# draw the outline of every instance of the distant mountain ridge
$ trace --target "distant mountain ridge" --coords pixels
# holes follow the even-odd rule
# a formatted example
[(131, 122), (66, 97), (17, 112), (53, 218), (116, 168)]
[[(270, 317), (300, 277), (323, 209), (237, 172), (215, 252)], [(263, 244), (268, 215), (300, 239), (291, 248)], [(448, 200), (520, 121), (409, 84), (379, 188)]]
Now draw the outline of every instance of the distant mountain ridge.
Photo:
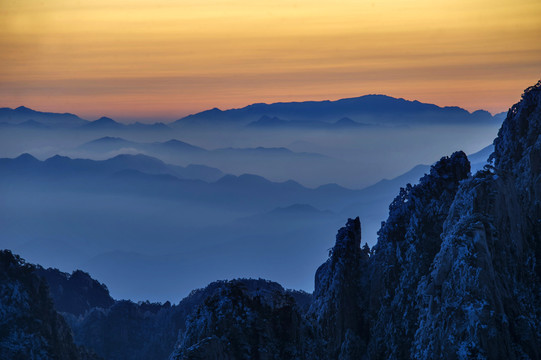
[(45, 126), (55, 126), (73, 128), (83, 126), (90, 122), (73, 114), (67, 113), (60, 114), (62, 113), (41, 112), (22, 106), (14, 109), (10, 108), (0, 108), (0, 123), (3, 123), (15, 125), (20, 125), (32, 120), (31, 124), (39, 124)]
[(103, 128), (112, 129), (117, 129), (122, 128), (126, 125), (121, 124), (110, 118), (106, 117), (102, 117), (98, 119), (85, 124), (84, 128), (89, 129), (99, 129), (97, 128), (105, 129)]
[(124, 170), (135, 170), (152, 175), (170, 175), (178, 179), (191, 180), (201, 180), (211, 182), (216, 181), (224, 175), (220, 170), (203, 165), (191, 164), (185, 167), (167, 164), (156, 158), (141, 154), (134, 155), (126, 154), (118, 155), (106, 160), (97, 161), (86, 159), (74, 159), (64, 156), (56, 155), (44, 161), (41, 161), (28, 154), (23, 154), (14, 159), (0, 159), (0, 166), (3, 170), (11, 173), (24, 172), (30, 172), (37, 173), (44, 172), (58, 175), (67, 173), (71, 173), (80, 176), (85, 174), (94, 176), (98, 175), (118, 173)]
[(364, 95), (366, 96), (329, 101), (283, 102), (269, 104), (261, 103), (254, 104), (241, 108), (226, 110), (215, 108), (190, 115), (175, 121), (170, 125), (184, 126), (231, 125), (266, 127), (293, 125), (300, 126), (302, 122), (309, 123), (320, 127), (338, 121), (338, 126), (347, 124), (339, 119), (347, 118), (349, 125), (375, 124), (379, 125), (388, 124), (432, 124), (455, 123), (478, 123), (483, 124), (503, 120), (500, 115), (495, 117), (483, 110), (478, 110), (471, 113), (459, 107), (440, 107), (436, 105), (382, 95)]
[[(140, 153), (161, 159), (169, 163), (181, 165), (192, 163), (200, 164), (219, 169), (224, 172), (236, 174), (253, 173), (268, 177), (272, 176), (272, 167), (278, 167), (285, 172), (286, 167), (293, 171), (299, 167), (321, 162), (332, 163), (333, 159), (317, 153), (301, 152), (296, 152), (284, 147), (248, 147), (238, 148), (230, 147), (226, 148), (208, 149), (175, 139), (159, 142), (139, 142), (126, 140), (122, 138), (109, 136), (87, 142), (66, 152), (68, 155), (76, 157), (101, 158), (121, 153)], [(283, 179), (273, 179), (278, 181)]]
[(267, 153), (284, 154), (294, 154), (310, 156), (323, 157), (321, 154), (304, 152), (296, 152), (284, 147), (267, 147), (237, 148), (231, 147), (225, 148), (221, 148), (210, 150), (175, 139), (167, 140), (169, 141), (147, 143), (131, 141), (118, 137), (113, 137), (107, 136), (87, 142), (79, 146), (78, 149), (95, 151), (100, 152), (120, 150), (123, 148), (134, 148), (142, 151), (157, 152), (165, 150), (196, 154), (209, 153), (219, 153), (223, 154), (232, 153), (256, 153), (263, 154)]
[[(183, 199), (190, 199), (202, 202), (237, 204), (236, 206), (248, 208), (266, 206), (273, 208), (293, 201), (297, 203), (309, 203), (314, 206), (326, 208), (330, 204), (338, 204), (359, 192), (335, 185), (330, 189), (323, 187), (314, 189), (305, 187), (294, 181), (274, 182), (258, 175), (244, 174), (239, 176), (225, 175), (214, 170), (200, 166), (182, 167), (168, 165), (157, 159), (143, 155), (120, 155), (107, 160), (74, 159), (57, 155), (43, 161), (36, 159), (27, 153), (13, 159), (0, 159), (0, 170), (5, 175), (0, 183), (18, 181), (29, 186), (35, 182), (39, 182), (41, 187), (46, 186), (56, 189), (62, 189), (76, 191), (96, 191), (108, 193), (118, 192), (122, 193), (143, 194), (160, 198)], [(202, 174), (214, 171), (212, 182), (201, 181)], [(252, 204), (253, 199), (259, 199), (260, 203), (256, 205)], [(185, 177), (190, 171), (193, 175), (189, 178)], [(196, 171), (200, 176), (193, 176)]]
[(80, 128), (82, 130), (92, 130), (96, 131), (103, 130), (117, 131), (122, 130), (143, 130), (162, 131), (166, 131), (171, 130), (165, 123), (159, 122), (149, 124), (145, 124), (138, 122), (131, 124), (126, 124), (118, 122), (108, 117), (101, 117), (100, 119), (93, 121), (89, 122)]
[(189, 115), (168, 124), (160, 122), (148, 124), (138, 123), (124, 124), (107, 117), (102, 117), (94, 121), (90, 121), (69, 113), (55, 113), (38, 111), (22, 106), (15, 108), (0, 108), (0, 125), (10, 124), (18, 126), (31, 119), (35, 128), (39, 125), (90, 130), (145, 130), (164, 131), (171, 130), (170, 126), (176, 127), (181, 126), (234, 125), (265, 129), (278, 127), (324, 129), (330, 130), (335, 129), (361, 128), (370, 125), (438, 124), (453, 123), (488, 124), (504, 120), (505, 112), (493, 115), (483, 109), (471, 112), (457, 106), (442, 106), (383, 95), (366, 95), (357, 97), (334, 100), (293, 102), (263, 103), (255, 103), (241, 108), (222, 110), (214, 108)]
[(95, 152), (109, 152), (126, 148), (133, 148), (142, 151), (149, 151), (149, 152), (166, 150), (179, 151), (190, 153), (201, 152), (207, 152), (208, 150), (174, 139), (163, 142), (159, 142), (145, 143), (126, 140), (122, 138), (106, 136), (83, 144), (78, 147), (78, 149), (94, 151)]
[(131, 124), (123, 124), (105, 116), (93, 121), (84, 119), (74, 114), (68, 113), (63, 113), (43, 112), (31, 109), (24, 106), (21, 106), (14, 109), (5, 107), (0, 109), (0, 126), (7, 126), (30, 129), (49, 129), (54, 128), (61, 129), (96, 130), (151, 130), (158, 131), (171, 130), (168, 126), (161, 122), (149, 124), (145, 124), (138, 122)]
[(334, 122), (327, 122), (318, 120), (314, 121), (290, 120), (283, 120), (275, 116), (271, 118), (271, 117), (264, 115), (256, 121), (249, 122), (245, 127), (260, 129), (301, 129), (324, 130), (340, 130), (372, 127), (373, 125), (357, 122), (347, 117), (344, 117)]

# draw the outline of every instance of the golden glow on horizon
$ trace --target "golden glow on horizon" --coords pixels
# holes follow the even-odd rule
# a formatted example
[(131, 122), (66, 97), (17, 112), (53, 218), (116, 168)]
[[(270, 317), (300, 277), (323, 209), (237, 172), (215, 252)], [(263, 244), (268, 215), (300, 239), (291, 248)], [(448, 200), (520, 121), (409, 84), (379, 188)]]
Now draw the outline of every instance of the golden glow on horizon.
[(73, 112), (91, 119), (103, 115), (124, 118), (160, 117), (172, 120), (188, 113), (216, 106), (226, 108), (243, 106), (255, 102), (294, 101), (343, 98), (373, 93), (380, 93), (444, 105), (458, 105), (471, 110), (482, 108), (495, 112), (503, 111), (518, 100), (521, 91), (541, 78), (541, 2), (537, 0), (351, 0), (245, 1), (209, 0), (165, 1), (90, 0), (72, 1), (0, 0), (0, 106), (28, 106), (41, 110)]

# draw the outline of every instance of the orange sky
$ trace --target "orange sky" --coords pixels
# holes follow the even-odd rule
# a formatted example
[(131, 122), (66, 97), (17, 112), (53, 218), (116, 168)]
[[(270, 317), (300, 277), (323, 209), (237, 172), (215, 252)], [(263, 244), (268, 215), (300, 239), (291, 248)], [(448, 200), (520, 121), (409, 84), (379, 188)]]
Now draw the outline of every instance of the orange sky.
[(293, 101), (335, 99), (373, 93), (379, 93), (443, 105), (458, 105), (470, 110), (481, 108), (494, 112), (503, 111), (518, 100), (523, 89), (541, 79), (541, 1), (537, 0), (287, 0), (186, 0), (182, 1), (162, 0), (0, 0), (0, 106), (14, 107), (22, 105), (45, 111), (73, 112), (90, 119), (105, 115), (124, 120), (175, 119), (190, 113), (216, 106), (223, 108), (239, 107), (255, 102)]

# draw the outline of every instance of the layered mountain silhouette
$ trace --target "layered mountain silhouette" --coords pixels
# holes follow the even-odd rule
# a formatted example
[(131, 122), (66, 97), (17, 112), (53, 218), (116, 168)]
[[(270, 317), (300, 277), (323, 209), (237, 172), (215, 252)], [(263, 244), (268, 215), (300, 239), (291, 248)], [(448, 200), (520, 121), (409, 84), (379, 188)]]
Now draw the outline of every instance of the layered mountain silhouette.
[(323, 155), (315, 153), (295, 152), (283, 147), (275, 147), (235, 148), (231, 147), (227, 148), (220, 148), (212, 150), (208, 150), (176, 139), (172, 139), (164, 142), (145, 143), (130, 141), (117, 137), (104, 137), (85, 143), (78, 147), (79, 150), (84, 150), (96, 153), (104, 153), (123, 150), (121, 149), (132, 149), (153, 154), (157, 154), (164, 157), (171, 156), (175, 156), (188, 155), (198, 160), (197, 156), (204, 157), (225, 155), (223, 156), (263, 156), (267, 155), (288, 156), (319, 157), (323, 157)]
[(68, 113), (57, 113), (37, 111), (23, 106), (14, 109), (10, 108), (0, 108), (0, 126), (6, 127), (6, 126), (29, 129), (74, 129), (88, 131), (146, 130), (161, 131), (166, 131), (171, 130), (168, 126), (162, 123), (158, 122), (151, 124), (145, 124), (138, 122), (131, 124), (124, 124), (107, 117), (102, 117), (93, 121), (83, 119), (76, 115)]
[(31, 174), (47, 178), (56, 177), (60, 178), (68, 173), (78, 177), (92, 176), (95, 177), (115, 174), (126, 170), (130, 170), (151, 175), (169, 175), (178, 179), (199, 180), (211, 182), (218, 180), (224, 175), (220, 170), (202, 165), (189, 165), (184, 167), (167, 164), (156, 158), (141, 154), (133, 155), (124, 154), (102, 161), (97, 161), (85, 159), (72, 159), (68, 157), (56, 155), (44, 161), (40, 161), (28, 154), (23, 154), (14, 159), (0, 159), (0, 166), (6, 175), (12, 174), (15, 175), (19, 173), (24, 176)]
[[(45, 270), (28, 264), (8, 251), (0, 252), (0, 308), (1, 312), (0, 353), (5, 358), (44, 357), (78, 359), (97, 355), (109, 359), (342, 359), (539, 359), (541, 353), (541, 81), (525, 91), (520, 102), (510, 109), (494, 143), (489, 165), (472, 175), (469, 159), (461, 150), (442, 158), (415, 184), (402, 187), (388, 208), (388, 219), (381, 225), (376, 246), (362, 245), (361, 219), (351, 217), (339, 231), (328, 258), (315, 272), (314, 294), (286, 290), (276, 282), (244, 279), (214, 282), (202, 289), (194, 291), (177, 305), (113, 300), (106, 287), (82, 272), (65, 274), (53, 269)], [(36, 171), (46, 173), (51, 184), (75, 176), (80, 171), (47, 172), (48, 168), (75, 169), (88, 163), (59, 157), (42, 162), (26, 154), (16, 159), (2, 160), (0, 165), (10, 184), (32, 181)], [(304, 191), (298, 183), (275, 184), (254, 176), (235, 177), (225, 176), (214, 184), (230, 188), (237, 197), (247, 184), (295, 192)], [(170, 174), (146, 174), (130, 168), (105, 176), (109, 178), (137, 176), (146, 180), (159, 178), (162, 184), (184, 182)], [(312, 206), (296, 205), (276, 210), (284, 214), (309, 213), (315, 218), (323, 213)], [(322, 190), (343, 191), (333, 185), (311, 190), (313, 195)], [(483, 150), (478, 157), (482, 157), (490, 150)]]
[(286, 200), (295, 203), (314, 203), (323, 208), (350, 198), (356, 191), (337, 186), (312, 189), (303, 186), (293, 181), (279, 182), (272, 182), (260, 176), (247, 174), (238, 176), (222, 174), (219, 170), (199, 165), (183, 167), (165, 164), (160, 160), (144, 155), (120, 155), (107, 160), (74, 159), (57, 155), (46, 160), (41, 161), (28, 154), (24, 154), (14, 159), (0, 159), (0, 169), (4, 175), (2, 183), (22, 181), (29, 185), (36, 180), (42, 187), (49, 186), (60, 189), (76, 191), (131, 192), (150, 196), (167, 197), (205, 201), (245, 204), (248, 208), (254, 199), (260, 199), (259, 208), (264, 204), (273, 207), (281, 204)]
[(111, 132), (128, 131), (157, 131), (166, 132), (171, 130), (166, 124), (159, 122), (154, 123), (150, 124), (146, 124), (138, 122), (131, 124), (124, 124), (107, 117), (102, 117), (94, 121), (89, 122), (80, 128), (80, 130), (89, 131)]
[(116, 130), (124, 127), (125, 125), (121, 124), (110, 118), (106, 117), (102, 117), (94, 121), (88, 123), (83, 127), (86, 129), (99, 129)]
[(238, 148), (234, 147), (218, 148), (210, 150), (175, 139), (166, 141), (149, 143), (130, 141), (117, 137), (103, 137), (83, 144), (66, 152), (81, 157), (102, 158), (121, 153), (143, 153), (163, 160), (169, 163), (184, 165), (196, 163), (219, 169), (224, 172), (233, 174), (252, 173), (267, 177), (274, 177), (274, 180), (283, 180), (286, 173), (292, 174), (287, 179), (299, 177), (301, 180), (307, 177), (302, 167), (319, 169), (325, 166), (336, 166), (337, 160), (317, 153), (301, 152), (295, 152), (283, 147), (248, 147)]
[[(314, 103), (316, 108), (325, 102), (303, 102), (287, 104), (269, 104), (265, 109), (274, 109), (284, 105), (287, 111), (283, 117), (254, 112), (248, 120), (237, 119), (237, 109), (220, 111), (231, 115), (231, 121), (213, 120), (202, 117), (192, 125), (164, 124), (125, 124), (109, 117), (88, 121), (75, 115), (46, 113), (25, 108), (20, 110), (5, 108), (0, 111), (1, 142), (0, 157), (13, 157), (26, 152), (43, 159), (59, 154), (71, 157), (101, 159), (121, 154), (146, 154), (176, 165), (200, 164), (219, 169), (223, 172), (238, 175), (245, 173), (257, 174), (275, 181), (294, 180), (311, 187), (333, 182), (349, 187), (365, 187), (384, 177), (394, 176), (417, 164), (414, 158), (429, 164), (455, 148), (450, 132), (458, 135), (460, 146), (470, 151), (479, 143), (485, 144), (491, 141), (502, 119), (498, 116), (479, 117), (492, 120), (475, 120), (480, 116), (463, 111), (453, 111), (435, 106), (386, 97), (388, 102), (377, 103), (378, 96), (368, 96), (367, 100), (335, 101), (330, 103), (328, 111), (315, 110), (316, 115), (304, 112)], [(435, 134), (427, 139), (431, 152), (417, 145), (426, 139), (427, 133)], [(395, 103), (405, 108), (404, 112), (391, 110)], [(350, 114), (350, 110), (365, 114), (361, 116)], [(384, 146), (391, 138), (394, 146)], [(432, 130), (434, 126), (443, 126), (440, 131)], [(183, 144), (192, 145), (191, 152)], [(441, 114), (446, 111), (456, 117)], [(368, 107), (372, 97), (375, 102)], [(249, 109), (261, 109), (255, 105)], [(196, 152), (198, 147), (206, 151)]]
[[(164, 271), (169, 275), (197, 268), (201, 276), (210, 281), (221, 275), (223, 266), (233, 272), (245, 272), (251, 276), (262, 275), (279, 280), (290, 287), (309, 287), (310, 274), (327, 248), (327, 240), (345, 217), (360, 214), (363, 219), (365, 240), (373, 244), (381, 222), (387, 215), (387, 205), (394, 197), (397, 189), (409, 182), (414, 184), (430, 167), (419, 166), (393, 180), (384, 180), (373, 186), (360, 190), (352, 190), (331, 183), (317, 188), (307, 188), (293, 181), (275, 182), (256, 175), (226, 176), (216, 169), (195, 165), (183, 167), (166, 164), (159, 160), (145, 155), (119, 155), (107, 160), (73, 159), (56, 155), (43, 162), (26, 153), (16, 159), (0, 159), (0, 191), (3, 199), (2, 216), (5, 220), (0, 236), (3, 243), (35, 261), (67, 268), (80, 267), (99, 275), (124, 296), (141, 296), (151, 291), (158, 299), (179, 297), (183, 294), (158, 287), (160, 283), (150, 282), (148, 288), (141, 287), (136, 279), (157, 276)], [(280, 267), (251, 264), (250, 258), (261, 256), (282, 263)], [(203, 259), (213, 257), (216, 250), (225, 256), (213, 261), (215, 267), (202, 269)], [(179, 287), (184, 292), (202, 283), (183, 278)], [(291, 274), (299, 260), (311, 265)], [(149, 242), (149, 237), (160, 241)]]
[(62, 128), (77, 128), (87, 131), (151, 130), (156, 131), (168, 131), (179, 126), (216, 126), (233, 125), (264, 129), (280, 128), (323, 129), (327, 130), (365, 128), (370, 125), (456, 124), (466, 123), (473, 124), (498, 123), (504, 119), (505, 113), (493, 115), (483, 110), (478, 110), (471, 113), (459, 107), (440, 107), (436, 105), (382, 95), (365, 95), (359, 97), (336, 100), (277, 103), (268, 104), (258, 103), (238, 109), (222, 110), (215, 108), (187, 116), (168, 124), (158, 122), (151, 124), (136, 123), (127, 125), (118, 122), (108, 117), (102, 117), (93, 121), (86, 120), (75, 115), (36, 111), (23, 106), (16, 108), (0, 108), (0, 125), (9, 124), (19, 126), (28, 121), (32, 121), (29, 125)]
[(0, 108), (0, 123), (16, 125), (26, 127), (30, 124), (40, 127), (62, 127), (73, 128), (83, 126), (89, 122), (73, 114), (66, 113), (62, 114), (56, 113), (36, 111), (26, 107), (21, 106), (15, 109), (7, 108)]
[(312, 130), (343, 130), (360, 129), (370, 127), (375, 125), (371, 125), (357, 122), (347, 117), (344, 117), (334, 122), (327, 122), (319, 120), (313, 121), (291, 120), (283, 120), (277, 117), (270, 117), (264, 114), (261, 118), (246, 125), (249, 128), (283, 130), (287, 129)]
[(96, 139), (81, 145), (78, 149), (90, 151), (98, 153), (110, 152), (130, 148), (142, 151), (158, 153), (163, 152), (175, 152), (188, 153), (190, 154), (200, 152), (205, 152), (208, 150), (174, 139), (164, 142), (143, 143), (125, 140), (125, 139), (117, 137), (101, 137), (103, 138)]
[(262, 103), (250, 105), (239, 109), (221, 110), (216, 108), (187, 116), (174, 122), (171, 126), (217, 126), (230, 125), (271, 128), (290, 127), (337, 128), (362, 127), (368, 124), (383, 125), (445, 124), (474, 123), (482, 124), (502, 121), (502, 113), (495, 117), (482, 109), (471, 113), (459, 107), (440, 107), (435, 105), (395, 98), (383, 95), (366, 95), (360, 97), (344, 99), (333, 101), (310, 101), (266, 104)]

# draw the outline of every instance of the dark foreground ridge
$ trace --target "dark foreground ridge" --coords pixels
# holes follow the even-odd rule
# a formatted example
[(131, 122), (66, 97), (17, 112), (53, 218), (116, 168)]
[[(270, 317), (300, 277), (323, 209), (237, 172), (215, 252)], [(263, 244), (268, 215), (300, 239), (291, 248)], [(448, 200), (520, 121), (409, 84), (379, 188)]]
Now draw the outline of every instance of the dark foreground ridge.
[[(496, 140), (491, 165), (471, 176), (469, 160), (462, 151), (443, 158), (416, 185), (403, 188), (389, 207), (389, 218), (382, 224), (377, 245), (371, 249), (361, 245), (361, 221), (352, 218), (339, 230), (328, 260), (316, 271), (314, 294), (285, 290), (279, 284), (264, 280), (239, 280), (214, 282), (204, 289), (194, 291), (177, 305), (116, 301), (110, 298), (107, 288), (80, 271), (69, 275), (28, 265), (8, 251), (0, 253), (0, 358), (86, 358), (91, 350), (106, 359), (341, 359), (540, 359), (541, 353), (541, 86), (540, 82), (525, 91), (521, 101), (510, 109)], [(54, 311), (49, 292), (59, 313)], [(48, 290), (41, 275), (50, 283)]]
[(70, 328), (62, 316), (55, 311), (48, 289), (47, 282), (36, 274), (36, 267), (26, 263), (19, 257), (6, 250), (0, 252), (0, 359), (11, 359), (16, 360), (31, 359), (90, 360), (99, 358), (84, 348), (74, 344)]

